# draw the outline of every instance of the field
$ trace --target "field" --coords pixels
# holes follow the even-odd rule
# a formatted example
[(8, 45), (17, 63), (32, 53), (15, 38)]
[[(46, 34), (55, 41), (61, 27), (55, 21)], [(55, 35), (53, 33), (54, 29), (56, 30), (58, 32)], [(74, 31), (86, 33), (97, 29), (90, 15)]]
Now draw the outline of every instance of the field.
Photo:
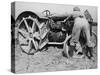
[[(22, 52), (21, 51), (21, 50), (18, 44), (16, 44), (15, 49), (15, 69), (16, 73), (20, 73), (33, 72), (40, 72), (55, 71), (62, 71), (67, 70), (65, 71), (69, 70), (73, 70), (88, 69), (93, 69), (97, 68), (97, 53), (95, 54), (95, 58), (94, 60), (90, 60), (87, 58), (69, 58), (69, 59), (65, 57), (62, 56), (62, 49), (60, 49), (56, 47), (50, 46), (48, 49), (48, 50), (35, 53), (34, 55), (28, 55)], [(97, 33), (97, 27), (93, 27), (93, 31)], [(98, 49), (96, 47), (94, 50), (97, 52), (96, 50)]]

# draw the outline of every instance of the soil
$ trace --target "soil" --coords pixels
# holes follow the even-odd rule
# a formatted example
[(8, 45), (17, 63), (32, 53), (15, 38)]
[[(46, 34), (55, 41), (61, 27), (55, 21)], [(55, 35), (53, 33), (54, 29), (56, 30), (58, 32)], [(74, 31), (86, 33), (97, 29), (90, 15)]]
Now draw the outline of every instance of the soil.
[[(21, 49), (18, 44), (15, 46), (16, 51), (15, 49), (15, 72), (18, 73), (36, 72), (40, 72), (55, 71), (62, 71), (67, 70), (65, 71), (69, 70), (73, 70), (88, 69), (93, 69), (97, 68), (97, 53), (95, 55), (95, 59), (93, 60), (91, 60), (87, 58), (67, 58), (62, 55), (62, 53), (63, 49), (60, 49), (56, 47), (50, 46), (52, 47), (48, 47), (48, 50), (44, 51), (46, 50), (40, 51), (38, 52), (33, 55), (28, 55), (22, 52)], [(93, 29), (97, 34), (96, 30), (96, 27), (94, 27)], [(95, 48), (96, 53), (97, 52), (97, 48)]]

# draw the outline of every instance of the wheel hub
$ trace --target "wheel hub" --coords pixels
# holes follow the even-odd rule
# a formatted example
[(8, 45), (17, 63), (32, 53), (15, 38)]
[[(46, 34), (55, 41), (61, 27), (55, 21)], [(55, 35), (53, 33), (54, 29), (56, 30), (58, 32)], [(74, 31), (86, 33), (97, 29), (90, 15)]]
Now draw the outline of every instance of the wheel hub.
[(29, 36), (31, 38), (33, 38), (33, 35), (30, 31)]

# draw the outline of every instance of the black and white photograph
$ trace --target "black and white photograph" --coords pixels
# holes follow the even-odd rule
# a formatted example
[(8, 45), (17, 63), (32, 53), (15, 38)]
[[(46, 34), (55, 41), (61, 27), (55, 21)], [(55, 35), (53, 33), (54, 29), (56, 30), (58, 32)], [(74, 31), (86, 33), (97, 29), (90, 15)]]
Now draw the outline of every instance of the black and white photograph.
[(96, 6), (91, 6), (75, 5), (59, 4), (31, 2), (22, 2), (18, 1), (20, 2), (12, 2), (11, 5), (11, 72), (16, 73), (29, 73), (44, 72), (63, 71), (76, 70), (93, 69), (97, 69), (98, 65), (97, 66), (98, 58), (97, 60), (98, 52), (97, 48), (98, 40), (97, 30), (98, 24), (98, 16), (97, 12), (98, 10)]

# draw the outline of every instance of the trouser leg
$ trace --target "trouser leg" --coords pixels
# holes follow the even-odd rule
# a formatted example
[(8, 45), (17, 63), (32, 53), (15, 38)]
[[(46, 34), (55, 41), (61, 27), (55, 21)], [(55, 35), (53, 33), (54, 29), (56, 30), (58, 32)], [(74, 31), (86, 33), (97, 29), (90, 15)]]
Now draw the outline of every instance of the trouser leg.
[(93, 44), (90, 39), (91, 39), (90, 36), (91, 38), (90, 33), (90, 29), (89, 25), (84, 25), (84, 27), (83, 27), (86, 34), (87, 44), (88, 47), (93, 47)]
[(80, 34), (82, 27), (76, 24), (75, 24), (72, 31), (72, 37), (70, 41), (70, 45), (71, 45), (75, 46), (76, 44), (77, 42), (78, 44), (79, 40)]
[(94, 45), (91, 41), (90, 38), (91, 40), (90, 36), (91, 37), (90, 33), (90, 29), (88, 25), (86, 25), (85, 27), (84, 25), (84, 30), (86, 34), (87, 42), (87, 49), (89, 53), (88, 58), (89, 56), (89, 60), (92, 56), (93, 58), (93, 49)]
[(75, 50), (73, 51), (75, 51), (74, 56), (75, 56), (79, 55), (77, 54), (81, 52), (82, 54), (82, 50), (81, 45), (79, 41), (80, 33), (82, 29), (82, 26), (78, 24), (75, 24), (72, 31), (72, 37), (70, 41), (70, 48), (74, 49), (73, 48), (73, 46)]

